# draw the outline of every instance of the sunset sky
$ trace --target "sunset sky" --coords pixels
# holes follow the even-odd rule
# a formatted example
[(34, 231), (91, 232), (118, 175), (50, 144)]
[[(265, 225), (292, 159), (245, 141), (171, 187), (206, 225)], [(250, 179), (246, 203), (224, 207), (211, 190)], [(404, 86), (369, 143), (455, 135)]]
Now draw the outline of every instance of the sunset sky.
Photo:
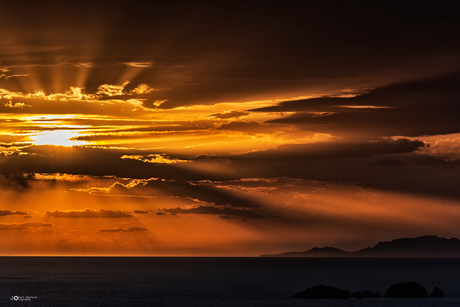
[(264, 254), (331, 246), (353, 251), (387, 240), (431, 234), (449, 238), (460, 237), (460, 29), (459, 1), (288, 1), (254, 2), (136, 1), (19, 1), (0, 3), (0, 197), (0, 255), (256, 256)]

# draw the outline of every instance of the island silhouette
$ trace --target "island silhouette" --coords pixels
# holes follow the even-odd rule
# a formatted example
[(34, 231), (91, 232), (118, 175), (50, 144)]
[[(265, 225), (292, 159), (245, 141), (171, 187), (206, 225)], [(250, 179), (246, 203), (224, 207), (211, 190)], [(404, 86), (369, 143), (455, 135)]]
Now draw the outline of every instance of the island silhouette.
[(376, 245), (372, 247), (368, 247), (354, 252), (345, 251), (334, 247), (326, 247), (320, 248), (316, 247), (306, 251), (300, 252), (286, 252), (278, 254), (264, 254), (259, 257), (398, 257), (431, 258), (460, 258), (460, 240), (456, 238), (447, 239), (438, 237), (434, 235), (426, 235), (414, 238), (400, 238), (390, 241), (380, 242)]
[[(332, 286), (318, 285), (309, 288), (292, 296), (292, 298), (317, 299), (342, 299), (355, 298), (359, 299), (366, 298), (381, 298), (380, 292), (372, 292), (368, 290), (355, 292), (352, 293), (345, 289), (340, 289)], [(441, 298), (445, 297), (443, 291), (437, 287), (435, 287), (432, 293), (428, 295), (427, 289), (418, 283), (411, 281), (406, 282), (402, 282), (391, 285), (384, 296), (386, 298), (425, 298), (429, 297), (436, 298)]]

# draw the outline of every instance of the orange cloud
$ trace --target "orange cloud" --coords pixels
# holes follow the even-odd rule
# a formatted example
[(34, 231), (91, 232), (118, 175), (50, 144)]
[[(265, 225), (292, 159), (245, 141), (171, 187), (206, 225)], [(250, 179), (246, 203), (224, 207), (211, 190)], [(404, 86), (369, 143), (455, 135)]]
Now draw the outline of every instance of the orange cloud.
[(50, 211), (46, 211), (46, 216), (60, 218), (130, 218), (134, 216), (127, 212), (123, 212), (119, 210), (118, 211), (114, 211), (101, 209), (98, 211), (87, 209), (86, 210), (80, 211), (71, 210), (67, 211), (62, 211), (56, 210), (52, 212)]
[(49, 223), (30, 222), (29, 223), (15, 224), (0, 224), (0, 230), (27, 230), (32, 228), (41, 227), (51, 227), (54, 225)]
[(450, 138), (446, 136), (438, 136), (436, 140), (431, 142), (427, 142), (429, 146), (423, 148), (422, 152), (439, 158), (448, 161), (454, 161), (460, 159), (460, 139), (457, 133)]
[(10, 108), (16, 108), (33, 107), (30, 105), (28, 105), (24, 103), (20, 102), (17, 102), (13, 103), (10, 99), (8, 102), (3, 104), (5, 107)]
[(179, 207), (174, 209), (164, 209), (161, 211), (167, 212), (174, 215), (181, 214), (202, 214), (217, 215), (225, 218), (229, 216), (244, 218), (264, 218), (267, 216), (248, 210), (235, 209), (225, 208), (220, 208), (205, 206), (200, 206), (196, 208), (184, 209)]
[(186, 160), (173, 159), (169, 159), (159, 154), (149, 154), (147, 155), (124, 155), (120, 158), (123, 159), (130, 159), (137, 160), (148, 163), (149, 163), (172, 164), (180, 162), (191, 162)]
[(0, 210), (0, 216), (15, 215), (21, 215), (28, 216), (29, 214), (27, 212), (19, 211), (4, 210)]
[(117, 228), (113, 229), (102, 229), (98, 231), (100, 232), (112, 233), (125, 232), (136, 232), (149, 231), (149, 229), (141, 227), (129, 227), (126, 229)]
[(125, 62), (124, 64), (128, 65), (126, 66), (137, 67), (142, 68), (151, 67), (153, 66), (153, 62), (147, 61), (149, 62)]
[(4, 79), (7, 80), (11, 78), (19, 77), (23, 77), (30, 76), (30, 74), (16, 74), (10, 75), (2, 74), (1, 76), (0, 74), (0, 79)]

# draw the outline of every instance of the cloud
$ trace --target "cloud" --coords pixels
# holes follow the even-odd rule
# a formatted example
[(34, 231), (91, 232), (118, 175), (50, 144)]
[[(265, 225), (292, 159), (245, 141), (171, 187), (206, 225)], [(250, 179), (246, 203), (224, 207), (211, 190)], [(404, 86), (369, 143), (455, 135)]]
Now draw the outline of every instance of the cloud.
[(134, 210), (134, 213), (137, 214), (147, 214), (150, 212), (146, 211), (138, 210)]
[[(228, 173), (216, 173), (205, 169), (195, 168), (186, 168), (179, 166), (186, 163), (167, 164), (161, 163), (144, 163), (137, 160), (129, 159), (119, 159), (124, 155), (133, 155), (146, 154), (146, 151), (132, 150), (73, 147), (36, 146), (26, 148), (21, 152), (28, 153), (28, 155), (15, 155), (6, 157), (0, 154), (0, 172), (4, 174), (23, 173), (54, 173), (96, 176), (109, 176), (111, 175), (122, 178), (126, 178), (149, 179), (153, 176), (166, 179), (183, 180), (226, 180), (233, 176)], [(21, 179), (21, 183), (25, 183), (29, 180)], [(153, 149), (153, 153), (159, 152)], [(5, 184), (9, 182), (3, 181)]]
[(120, 85), (114, 85), (104, 84), (99, 86), (96, 95), (99, 95), (103, 97), (123, 96), (126, 95), (136, 95), (149, 94), (155, 90), (146, 84), (141, 84), (136, 87), (128, 81), (127, 81)]
[(1, 210), (0, 210), (0, 216), (17, 215), (31, 216), (26, 212), (22, 211)]
[(12, 172), (4, 171), (3, 174), (0, 174), (0, 186), (11, 188), (18, 191), (25, 191), (29, 189), (30, 189), (30, 181), (34, 180), (34, 174), (32, 173), (24, 173), (17, 171), (13, 171), (12, 169)]
[(383, 166), (398, 167), (410, 165), (406, 162), (401, 160), (393, 159), (382, 159), (368, 164), (372, 165)]
[[(227, 173), (217, 173), (198, 168), (187, 168), (179, 166), (186, 163), (165, 164), (163, 163), (144, 163), (140, 161), (131, 159), (119, 159), (124, 155), (145, 155), (147, 151), (131, 150), (74, 147), (36, 146), (26, 148), (22, 151), (31, 155), (19, 155), (7, 157), (0, 155), (0, 172), (5, 174), (20, 173), (62, 173), (78, 175), (83, 174), (91, 176), (106, 176), (111, 175), (122, 178), (126, 178), (149, 179), (153, 176), (166, 179), (183, 180), (226, 180), (233, 176)], [(156, 153), (154, 149), (152, 153)]]
[(267, 124), (263, 124), (256, 122), (244, 122), (234, 121), (229, 123), (223, 124), (217, 127), (216, 130), (221, 130), (238, 131), (246, 133), (273, 133), (278, 132), (283, 130), (288, 125), (283, 125), (277, 124), (273, 125)]
[(267, 218), (264, 215), (247, 210), (234, 209), (226, 208), (220, 208), (205, 206), (200, 206), (196, 208), (184, 209), (178, 207), (174, 209), (163, 209), (162, 211), (170, 213), (174, 215), (181, 214), (202, 214), (211, 215), (226, 216), (230, 216), (248, 218)]
[(225, 111), (227, 112), (213, 114), (208, 116), (208, 117), (212, 117), (220, 119), (224, 119), (237, 118), (251, 114), (247, 112), (235, 111)]
[(4, 79), (7, 80), (11, 78), (20, 77), (26, 77), (31, 75), (29, 74), (15, 74), (11, 75), (1, 74), (0, 77), (0, 79)]
[[(372, 142), (326, 142), (298, 145), (287, 145), (264, 151), (257, 151), (243, 155), (229, 155), (210, 158), (205, 156), (186, 164), (194, 166), (193, 169), (183, 169), (174, 165), (146, 163), (129, 159), (119, 159), (124, 154), (139, 154), (139, 152), (90, 148), (65, 148), (46, 146), (32, 147), (25, 150), (35, 155), (0, 157), (2, 172), (21, 171), (19, 178), (30, 186), (32, 181), (23, 178), (22, 173), (40, 172), (45, 173), (87, 174), (89, 177), (110, 175), (122, 178), (150, 179), (147, 185), (140, 184), (130, 188), (118, 184), (112, 187), (106, 195), (123, 195), (174, 196), (205, 202), (219, 206), (231, 205), (237, 208), (259, 208), (265, 205), (261, 201), (222, 187), (213, 186), (212, 181), (235, 180), (242, 178), (261, 177), (292, 177), (313, 180), (350, 182), (379, 189), (459, 199), (460, 195), (454, 183), (458, 181), (457, 165), (455, 161), (448, 162), (432, 157), (422, 156), (418, 149), (425, 149), (423, 142), (402, 140), (383, 140)], [(371, 164), (382, 159), (402, 160), (410, 165), (402, 167), (385, 167)], [(19, 191), (30, 191), (16, 184), (3, 179), (2, 184)], [(208, 172), (204, 167), (212, 166), (227, 170), (224, 172)], [(150, 180), (153, 175), (167, 180)], [(105, 187), (112, 185), (115, 180)]]
[(27, 222), (29, 223), (15, 224), (0, 224), (0, 231), (3, 230), (28, 230), (32, 228), (45, 227), (52, 227), (53, 225), (54, 224), (47, 223), (31, 222)]
[(149, 180), (148, 182), (131, 187), (129, 187), (119, 184), (114, 184), (109, 192), (114, 195), (128, 195), (132, 194), (137, 195), (141, 195), (162, 196), (166, 195), (186, 198), (211, 203), (218, 206), (230, 205), (241, 208), (253, 208), (262, 207), (259, 203), (243, 196), (238, 195), (229, 190), (208, 185), (181, 181), (177, 181)]
[(448, 134), (460, 132), (460, 124), (458, 120), (460, 113), (457, 103), (457, 98), (460, 94), (458, 86), (460, 79), (460, 73), (456, 73), (434, 78), (402, 83), (397, 83), (389, 86), (376, 88), (364, 94), (349, 98), (325, 97), (283, 102), (276, 106), (261, 108), (251, 110), (258, 112), (295, 112), (294, 114), (284, 117), (268, 121), (267, 123), (278, 123), (302, 125), (305, 130), (351, 137), (361, 136), (365, 138), (374, 138), (380, 136), (413, 136)]
[(126, 64), (128, 66), (141, 68), (152, 67), (153, 65), (153, 63), (149, 61), (147, 62), (127, 62), (123, 64)]
[[(84, 189), (72, 189), (75, 191), (84, 192), (88, 192), (93, 195), (108, 196), (119, 196), (130, 197), (134, 196), (143, 197), (165, 197), (184, 198), (189, 201), (210, 203), (219, 206), (229, 205), (240, 208), (257, 208), (263, 206), (249, 197), (239, 195), (227, 189), (213, 186), (214, 185), (204, 182), (196, 183), (180, 181), (169, 181), (152, 178), (148, 180), (134, 180), (127, 184), (121, 183), (117, 181), (108, 188), (102, 187), (92, 187)], [(140, 212), (149, 213), (146, 211), (138, 211)]]
[(148, 163), (149, 163), (172, 164), (180, 162), (190, 162), (186, 160), (172, 159), (167, 158), (163, 155), (157, 154), (149, 154), (147, 155), (125, 155), (121, 156), (121, 159), (130, 159), (137, 160)]
[[(127, 81), (120, 85), (108, 84), (99, 84), (97, 88), (93, 90), (89, 90), (84, 87), (72, 84), (61, 91), (51, 91), (47, 92), (41, 88), (31, 92), (24, 91), (23, 89), (16, 91), (4, 88), (0, 88), (0, 101), (5, 113), (27, 113), (31, 111), (27, 109), (33, 107), (34, 114), (69, 114), (69, 110), (77, 108), (79, 114), (97, 114), (101, 115), (112, 116), (117, 114), (126, 116), (126, 111), (129, 110), (132, 116), (139, 115), (148, 112), (152, 112), (152, 108), (145, 108), (144, 103), (156, 90), (145, 83), (135, 84)], [(153, 103), (150, 98), (149, 102)]]
[(370, 157), (379, 155), (383, 155), (413, 152), (426, 145), (420, 141), (412, 141), (402, 138), (395, 141), (391, 139), (371, 142), (348, 142), (344, 141), (326, 142), (320, 142), (309, 144), (282, 145), (275, 148), (262, 151), (256, 151), (239, 155), (228, 156), (228, 158), (233, 159), (262, 160), (311, 160), (338, 159), (356, 157)]
[[(13, 42), (6, 40), (1, 63), (9, 69), (38, 67), (43, 90), (47, 92), (56, 88), (78, 83), (91, 90), (111, 80), (131, 75), (140, 83), (153, 84), (166, 90), (153, 96), (151, 101), (169, 99), (161, 106), (167, 108), (193, 104), (210, 104), (221, 101), (242, 101), (247, 98), (274, 96), (278, 98), (327, 90), (335, 90), (348, 87), (355, 83), (365, 86), (387, 83), (392, 78), (407, 79), (415, 74), (428, 75), (458, 68), (457, 55), (460, 47), (452, 40), (458, 30), (455, 13), (458, 9), (458, 3), (450, 2), (439, 7), (433, 13), (433, 6), (426, 3), (415, 6), (405, 3), (386, 2), (382, 4), (366, 3), (351, 6), (346, 3), (335, 3), (332, 11), (329, 4), (320, 2), (298, 2), (282, 7), (273, 3), (262, 6), (253, 4), (227, 6), (221, 2), (192, 4), (183, 1), (173, 6), (169, 3), (126, 6), (99, 4), (95, 10), (87, 10), (85, 6), (68, 11), (63, 4), (55, 4), (52, 9), (32, 4), (26, 10), (14, 1), (3, 6), (1, 14), (5, 33), (16, 33)], [(101, 25), (110, 24), (113, 35), (108, 35)], [(76, 66), (82, 63), (93, 63), (91, 69)], [(120, 11), (124, 17), (124, 23), (117, 22)], [(56, 83), (56, 75), (64, 76)], [(306, 20), (304, 12), (311, 12)], [(11, 84), (18, 88), (22, 84)]]
[(64, 211), (54, 210), (56, 211), (46, 211), (46, 216), (50, 217), (63, 218), (130, 218), (135, 216), (127, 212), (107, 210), (101, 209), (98, 211), (87, 209), (86, 210), (78, 211), (74, 210)]
[(99, 85), (95, 92), (89, 92), (83, 87), (70, 86), (64, 93), (46, 93), (42, 90), (38, 90), (33, 93), (27, 93), (10, 91), (6, 89), (0, 89), (1, 98), (8, 99), (14, 98), (31, 99), (43, 99), (49, 101), (66, 101), (70, 100), (75, 101), (82, 101), (93, 102), (97, 100), (107, 100), (111, 97), (115, 97), (118, 99), (128, 96), (142, 97), (142, 95), (148, 94), (156, 90), (145, 84), (138, 84), (137, 86), (129, 81), (127, 81), (120, 85), (106, 84)]
[[(312, 159), (302, 159), (300, 154), (293, 157), (291, 153), (286, 154), (282, 153), (278, 156), (270, 151), (268, 155), (260, 155), (264, 159), (256, 160), (251, 159), (260, 158), (256, 155), (247, 160), (241, 159), (230, 160), (232, 167), (239, 169), (242, 177), (262, 177), (267, 178), (282, 177), (324, 181), (339, 182), (388, 191), (442, 198), (458, 201), (460, 197), (460, 191), (456, 185), (460, 180), (460, 160), (448, 161), (414, 152), (376, 156), (363, 156), (340, 158), (339, 152), (334, 156), (330, 154), (331, 158), (323, 159), (317, 156)], [(399, 167), (386, 167), (372, 164), (377, 160), (387, 159), (385, 158), (402, 161), (408, 165)]]
[(13, 103), (12, 100), (10, 100), (2, 105), (5, 107), (10, 108), (21, 108), (21, 109), (25, 107), (33, 107), (30, 105), (28, 105), (22, 102), (17, 102)]
[(425, 153), (449, 161), (454, 161), (460, 159), (460, 138), (443, 138), (430, 143), (423, 151)]
[(140, 227), (129, 227), (126, 229), (117, 228), (113, 229), (102, 229), (98, 231), (100, 232), (112, 233), (125, 232), (136, 232), (149, 231), (149, 229)]

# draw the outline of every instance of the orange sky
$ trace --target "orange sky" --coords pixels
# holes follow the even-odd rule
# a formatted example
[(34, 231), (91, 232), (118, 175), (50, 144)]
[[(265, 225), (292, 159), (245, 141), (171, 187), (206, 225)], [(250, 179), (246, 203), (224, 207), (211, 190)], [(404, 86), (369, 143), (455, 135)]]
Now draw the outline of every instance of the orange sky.
[(362, 4), (351, 7), (341, 4), (299, 3), (288, 7), (214, 4), (149, 5), (137, 6), (119, 2), (83, 2), (72, 10), (51, 1), (20, 6), (20, 2), (6, 5), (0, 13), (0, 227), (3, 240), (0, 255), (252, 256), (326, 246), (355, 250), (396, 238), (431, 234), (448, 237), (460, 237), (457, 222), (460, 217), (460, 128), (458, 103), (460, 75), (460, 45), (450, 38), (458, 36), (460, 25), (453, 4), (420, 7)]

